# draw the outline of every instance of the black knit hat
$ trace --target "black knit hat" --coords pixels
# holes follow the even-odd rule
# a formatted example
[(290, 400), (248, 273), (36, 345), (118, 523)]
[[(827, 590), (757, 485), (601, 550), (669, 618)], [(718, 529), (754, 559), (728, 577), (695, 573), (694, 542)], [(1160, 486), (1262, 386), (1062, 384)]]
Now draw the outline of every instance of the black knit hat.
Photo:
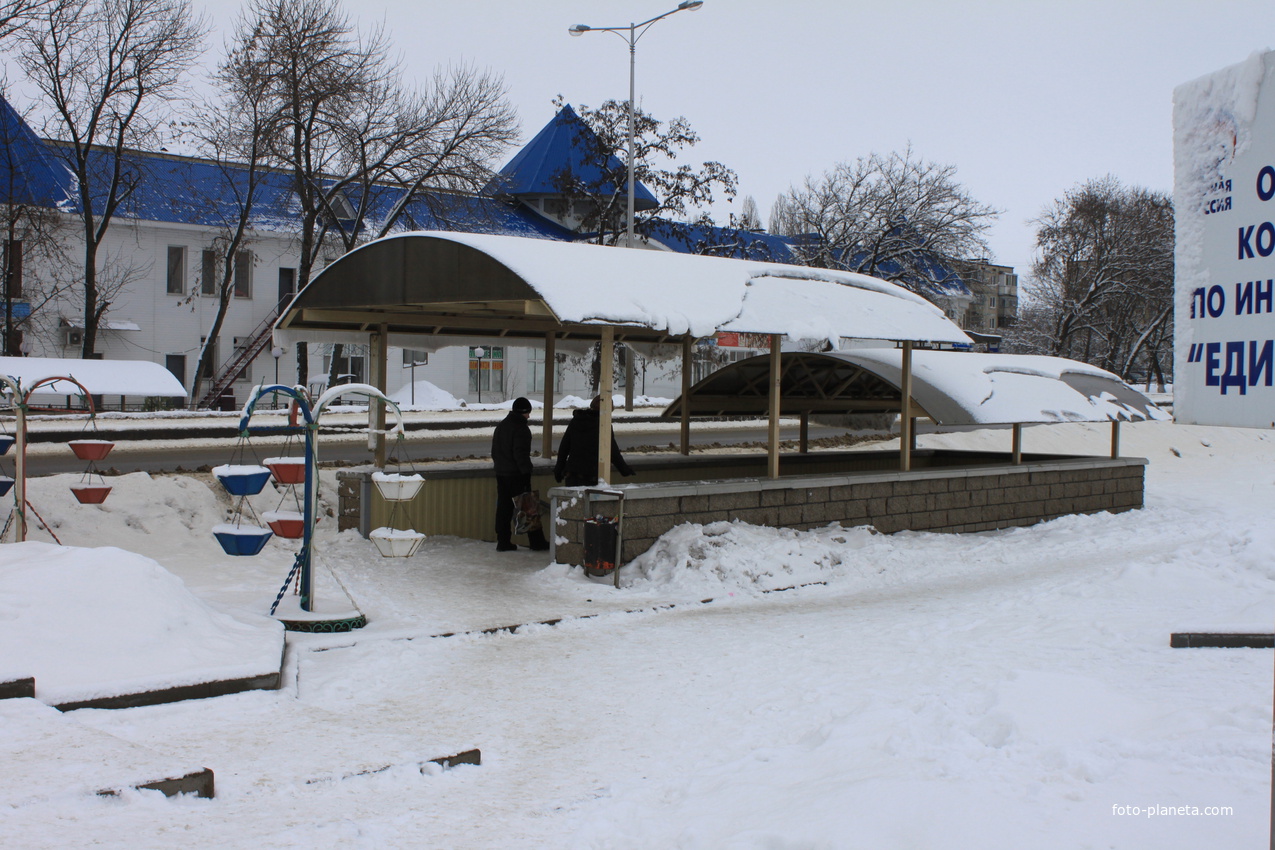
[(530, 412), (532, 409), (532, 404), (526, 397), (518, 397), (513, 401), (512, 408), (512, 412)]

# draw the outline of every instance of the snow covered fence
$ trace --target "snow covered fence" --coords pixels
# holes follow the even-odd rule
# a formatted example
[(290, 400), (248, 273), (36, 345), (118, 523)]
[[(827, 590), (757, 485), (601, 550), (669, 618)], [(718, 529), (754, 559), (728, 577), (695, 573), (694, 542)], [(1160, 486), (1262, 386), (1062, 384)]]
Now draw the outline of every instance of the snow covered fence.
[[(756, 525), (809, 529), (835, 522), (845, 526), (872, 526), (885, 533), (907, 530), (973, 532), (1028, 525), (1073, 513), (1119, 512), (1142, 507), (1146, 460), (1135, 458), (1083, 458), (1041, 458), (1018, 465), (933, 466), (906, 472), (878, 472), (792, 477), (623, 485), (625, 500), (623, 560), (627, 562), (648, 550), (660, 536), (680, 524), (741, 520)], [(581, 488), (556, 488), (550, 491), (556, 541), (555, 562), (582, 564), (585, 500), (577, 497)], [(960, 453), (927, 452), (936, 462)]]
[[(1017, 466), (1005, 452), (929, 449), (913, 453), (913, 471), (900, 473), (898, 451), (850, 451), (784, 455), (781, 479), (767, 479), (765, 455), (729, 454), (691, 456), (635, 455), (629, 459), (637, 474), (617, 485), (626, 491), (623, 558), (627, 562), (648, 549), (664, 533), (679, 524), (740, 520), (759, 525), (808, 529), (838, 522), (848, 527), (869, 525), (887, 533), (903, 530), (971, 532), (1031, 524), (1069, 514), (1127, 510), (1142, 507), (1145, 459), (1027, 454)], [(424, 470), (425, 484), (415, 500), (399, 505), (401, 521), (421, 533), (493, 541), (494, 480), (490, 462), (432, 464)], [(543, 495), (555, 496), (557, 563), (582, 564), (584, 499), (568, 507), (578, 489), (554, 487), (551, 461), (536, 459), (532, 485)], [(388, 523), (391, 507), (379, 498), (370, 482), (371, 468), (339, 471), (339, 529), (357, 529), (365, 537), (371, 529)]]

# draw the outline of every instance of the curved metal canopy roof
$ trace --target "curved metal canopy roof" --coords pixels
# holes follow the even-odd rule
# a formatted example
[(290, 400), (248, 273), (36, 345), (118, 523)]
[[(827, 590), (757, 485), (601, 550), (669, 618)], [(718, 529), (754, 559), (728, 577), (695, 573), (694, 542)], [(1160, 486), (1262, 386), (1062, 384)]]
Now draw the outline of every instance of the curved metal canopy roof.
[(393, 236), (363, 245), (329, 265), (297, 295), (275, 326), (276, 342), (365, 340), (368, 332), (387, 327), (391, 344), (414, 348), (466, 343), (476, 337), (541, 339), (551, 331), (566, 339), (597, 340), (608, 325), (615, 329), (617, 341), (668, 342), (686, 335), (703, 338), (721, 330), (784, 335), (792, 339), (836, 340), (846, 338), (967, 343), (969, 338), (934, 305), (896, 285), (862, 275), (789, 265), (513, 237), (449, 232), (417, 232)]
[[(1169, 418), (1167, 413), (1113, 374), (1086, 364), (1062, 358), (925, 350), (912, 352), (914, 412), (943, 425), (980, 425), (1090, 421), (1130, 421)], [(781, 356), (781, 414), (898, 412), (901, 408), (902, 351), (880, 348), (821, 353), (786, 352)], [(691, 415), (764, 414), (768, 408), (769, 356), (763, 355), (734, 363), (710, 375), (690, 390)], [(679, 398), (664, 412), (664, 416), (680, 416), (683, 400)]]

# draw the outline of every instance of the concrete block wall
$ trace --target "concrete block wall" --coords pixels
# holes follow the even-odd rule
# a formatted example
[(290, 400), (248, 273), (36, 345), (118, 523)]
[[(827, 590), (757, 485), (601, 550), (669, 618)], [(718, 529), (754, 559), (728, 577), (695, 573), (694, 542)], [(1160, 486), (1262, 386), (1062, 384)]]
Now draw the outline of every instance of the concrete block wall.
[[(760, 525), (809, 529), (837, 522), (845, 526), (870, 525), (885, 533), (907, 530), (973, 532), (1027, 525), (1073, 513), (1118, 512), (1142, 507), (1146, 461), (1142, 459), (1076, 458), (1041, 461), (1010, 467), (1004, 465), (896, 472), (708, 482), (629, 485), (613, 489), (624, 491), (623, 559), (626, 563), (649, 549), (660, 536), (680, 524), (738, 520)], [(555, 561), (579, 565), (583, 560), (583, 523), (588, 517), (583, 488), (555, 488), (549, 492), (554, 510)], [(594, 500), (592, 513), (615, 516), (616, 501)]]

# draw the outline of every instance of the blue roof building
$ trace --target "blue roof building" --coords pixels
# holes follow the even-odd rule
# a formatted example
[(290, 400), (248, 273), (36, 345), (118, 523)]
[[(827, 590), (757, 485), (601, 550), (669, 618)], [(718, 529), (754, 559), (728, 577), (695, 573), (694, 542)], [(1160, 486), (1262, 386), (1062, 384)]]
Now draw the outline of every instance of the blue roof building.
[[(613, 155), (601, 153), (601, 144), (593, 130), (581, 119), (568, 104), (500, 170), (498, 176), (488, 187), (489, 191), (516, 199), (561, 195), (575, 187), (588, 187), (593, 195), (627, 196), (625, 164)], [(658, 199), (643, 185), (636, 181), (634, 189), (635, 210), (642, 211), (659, 207)]]
[[(118, 286), (101, 327), (104, 356), (165, 362), (187, 386), (216, 306), (208, 276), (217, 269), (214, 243), (236, 221), (249, 176), (245, 166), (162, 152), (126, 151), (122, 164), (132, 188), (118, 211), (115, 241), (99, 259)], [(581, 197), (627, 196), (625, 164), (614, 156), (602, 156), (597, 136), (568, 105), (505, 164), (483, 193), (472, 195), (434, 190), (419, 191), (406, 205), (390, 231), (447, 230), (575, 241), (596, 237), (583, 229), (589, 211), (577, 208)], [(260, 175), (245, 263), (236, 262), (235, 296), (223, 327), (219, 358), (226, 381), (256, 381), (274, 377), (265, 372), (278, 365), (268, 357), (253, 359), (269, 341), (270, 320), (295, 290), (299, 209), (290, 172), (269, 169)], [(70, 152), (61, 142), (40, 139), (6, 101), (0, 98), (0, 190), (13, 203), (77, 211), (81, 202), (73, 176), (64, 163)], [(646, 248), (791, 263), (800, 260), (793, 239), (737, 228), (647, 220), (643, 224)], [(74, 334), (82, 307), (69, 295), (27, 320), (40, 355), (78, 356)], [(351, 209), (362, 208), (361, 229), (376, 233), (402, 198), (402, 187), (384, 185), (343, 191)], [(918, 289), (942, 300), (964, 289), (958, 277), (936, 260)], [(660, 203), (646, 186), (634, 186), (637, 211), (657, 209)], [(115, 164), (109, 151), (94, 151), (91, 170), (105, 177)], [(353, 226), (354, 216), (340, 225)]]
[(50, 152), (45, 145), (7, 101), (0, 96), (0, 189), (5, 203), (42, 207), (56, 207), (65, 202), (72, 187), (70, 175)]

